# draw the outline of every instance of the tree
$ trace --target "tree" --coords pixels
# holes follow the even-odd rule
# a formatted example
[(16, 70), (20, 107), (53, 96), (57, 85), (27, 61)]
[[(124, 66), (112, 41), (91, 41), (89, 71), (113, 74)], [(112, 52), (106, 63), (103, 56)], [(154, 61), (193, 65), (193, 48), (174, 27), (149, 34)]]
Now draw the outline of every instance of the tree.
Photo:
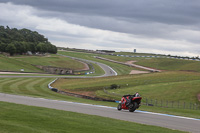
[(8, 44), (8, 46), (6, 48), (6, 52), (8, 52), (11, 56), (15, 54), (16, 52), (16, 48), (14, 44), (12, 43)]
[(1, 42), (0, 43), (0, 51), (2, 52), (6, 52), (6, 49), (7, 45), (5, 43)]
[[(16, 53), (17, 54), (22, 54), (28, 52), (26, 51), (30, 51), (33, 53), (39, 52), (42, 53), (47, 53), (45, 52), (53, 53), (57, 53), (57, 48), (49, 42), (47, 41), (49, 40), (42, 35), (35, 31), (32, 31), (28, 29), (22, 29), (18, 30), (17, 28), (12, 28), (8, 27), (8, 26), (4, 28), (4, 26), (0, 26), (0, 50), (1, 52), (12, 51), (11, 53), (12, 55)], [(8, 47), (9, 44), (13, 44), (14, 46), (15, 47), (11, 46)]]

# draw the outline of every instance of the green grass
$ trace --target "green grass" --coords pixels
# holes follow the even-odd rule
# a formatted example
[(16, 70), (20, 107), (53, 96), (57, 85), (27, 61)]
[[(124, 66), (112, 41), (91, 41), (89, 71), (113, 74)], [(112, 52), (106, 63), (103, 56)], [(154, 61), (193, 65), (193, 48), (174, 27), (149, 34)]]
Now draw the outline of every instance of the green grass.
[(117, 104), (115, 103), (106, 102), (89, 100), (87, 99), (78, 98), (62, 94), (56, 93), (50, 90), (47, 86), (50, 82), (54, 80), (56, 78), (24, 78), (20, 77), (22, 78), (0, 78), (0, 92), (3, 93), (13, 94), (30, 96), (35, 97), (40, 97), (50, 99), (61, 100), (86, 103), (92, 104), (96, 104), (110, 106), (117, 106)]
[[(194, 102), (198, 103), (197, 96), (200, 92), (200, 73), (198, 73), (200, 67), (197, 61), (193, 61), (170, 59), (165, 59), (153, 58), (149, 59), (143, 58), (133, 58), (121, 57), (105, 55), (100, 55), (103, 57), (124, 62), (127, 61), (136, 59), (139, 63), (145, 64), (150, 67), (157, 67), (158, 69), (162, 68), (168, 70), (177, 70), (175, 71), (158, 73), (154, 73), (138, 75), (125, 75), (102, 78), (88, 79), (61, 79), (56, 82), (53, 86), (61, 90), (74, 91), (80, 92), (81, 91), (91, 91), (98, 96), (101, 97), (119, 100), (123, 94), (132, 94), (137, 91), (145, 98), (162, 100), (166, 100)], [(47, 88), (47, 84), (55, 78), (0, 78), (0, 92), (38, 97), (42, 97), (52, 99), (65, 100), (70, 101), (104, 105), (111, 106), (116, 106), (116, 103), (103, 102), (95, 101), (62, 95), (51, 91)], [(134, 68), (126, 67), (126, 66), (101, 60), (94, 58), (95, 54), (82, 53), (74, 52), (59, 52), (59, 53), (75, 57), (87, 59), (96, 61), (104, 63), (110, 66), (116, 70), (120, 74), (127, 74)], [(163, 113), (167, 112), (170, 114), (189, 116), (199, 118), (200, 114), (194, 110), (169, 109), (163, 108), (142, 106), (141, 109), (155, 112), (159, 112)], [(96, 73), (91, 75), (96, 75), (103, 74), (103, 70), (94, 64)], [(115, 84), (120, 85), (121, 89), (111, 90), (108, 89), (111, 84)], [(11, 58), (7, 58), (0, 56), (1, 58), (5, 59), (6, 63), (15, 63), (16, 59)], [(102, 91), (105, 87), (110, 94), (108, 94)], [(179, 71), (179, 70), (196, 71), (192, 72)], [(113, 95), (113, 92), (120, 95), (119, 96)], [(54, 56), (57, 58), (59, 56)], [(20, 62), (16, 61), (20, 64)]]
[[(188, 103), (200, 103), (197, 98), (197, 96), (200, 92), (200, 74), (191, 72), (164, 72), (162, 73), (155, 73), (140, 75), (129, 75), (109, 77), (105, 78), (85, 79), (59, 79), (53, 86), (60, 89), (64, 91), (81, 92), (93, 92), (96, 96), (111, 99), (120, 100), (122, 95), (129, 94), (133, 94), (138, 91), (143, 97), (143, 104), (146, 98), (154, 100), (163, 101), (173, 101), (177, 103), (172, 106), (178, 108), (177, 102), (181, 103), (186, 102), (186, 108), (190, 108), (188, 107)], [(141, 110), (144, 110), (163, 113), (167, 113), (177, 115), (189, 116), (192, 117), (199, 118), (200, 114), (199, 110), (179, 109), (172, 108), (172, 109), (167, 108), (142, 106)], [(112, 90), (108, 88), (113, 84), (116, 84), (120, 86), (120, 88)], [(103, 91), (104, 87), (110, 93), (108, 94)], [(192, 115), (190, 114), (192, 111)], [(170, 102), (169, 105), (170, 107)]]
[[(0, 78), (0, 92), (5, 93), (13, 94), (30, 96), (35, 97), (41, 97), (49, 99), (61, 100), (77, 102), (86, 103), (92, 104), (109, 106), (116, 107), (118, 103), (110, 102), (96, 101), (85, 99), (74, 97), (69, 96), (57, 93), (54, 92), (47, 88), (47, 84), (55, 79), (53, 78)], [(140, 110), (143, 110), (156, 112), (165, 113), (177, 115), (186, 116), (197, 118), (200, 118), (200, 114), (199, 110), (177, 109), (172, 109), (153, 107), (141, 106)], [(88, 82), (84, 84), (85, 81), (82, 82), (81, 79), (67, 79), (65, 80), (66, 84), (71, 83), (71, 87), (75, 85), (80, 82), (85, 86), (88, 84), (93, 85), (98, 85), (99, 79), (100, 81), (105, 78), (99, 78), (95, 79), (88, 79), (89, 81)], [(93, 90), (90, 89), (92, 88), (85, 88), (85, 90), (84, 91), (98, 91), (99, 88), (92, 87)], [(126, 77), (127, 76), (120, 76), (120, 77), (109, 77), (111, 78), (115, 78), (115, 80), (118, 78), (117, 82), (121, 81), (119, 80)], [(52, 86), (56, 87), (64, 79), (61, 79)], [(127, 81), (131, 81), (130, 77), (125, 78)], [(110, 83), (105, 80), (102, 82), (107, 82), (108, 85)], [(79, 91), (82, 88), (78, 88)], [(113, 81), (109, 82), (112, 83)]]
[(19, 61), (27, 63), (36, 65), (49, 66), (65, 68), (69, 68), (75, 70), (83, 69), (84, 68), (84, 64), (80, 62), (79, 61), (64, 57), (53, 54), (52, 54), (48, 56), (26, 56), (12, 57), (15, 59)]
[(130, 67), (123, 65), (107, 61), (94, 58), (94, 56), (98, 56), (113, 60), (121, 62), (133, 61), (137, 61), (135, 64), (148, 67), (162, 70), (175, 71), (187, 71), (200, 72), (200, 62), (198, 61), (194, 61), (178, 59), (160, 58), (153, 58), (135, 57), (127, 57), (115, 56), (107, 55), (95, 54), (79, 52), (75, 52), (59, 51), (60, 54), (62, 54), (75, 57), (82, 58), (86, 59), (100, 62), (106, 64), (110, 66), (120, 75), (129, 74), (131, 70), (142, 70), (136, 68)]
[(140, 124), (108, 118), (91, 115), (88, 115), (77, 113), (65, 111), (61, 111), (57, 110), (38, 107), (28, 106), (23, 105), (0, 102), (0, 121), (1, 133), (28, 133), (26, 132), (33, 133), (53, 133), (57, 132), (62, 133), (60, 132), (67, 133), (78, 133), (82, 132), (93, 133), (100, 133), (104, 132), (109, 133), (129, 132), (136, 131), (134, 132), (149, 133), (149, 132), (156, 133), (169, 133), (167, 132), (173, 133), (177, 133), (182, 131), (173, 130), (159, 127)]
[(31, 65), (31, 64), (16, 60), (12, 58), (7, 57), (0, 55), (0, 70), (7, 71), (21, 71), (19, 70), (24, 69), (25, 72), (44, 72), (38, 68), (35, 67)]
[(137, 62), (136, 64), (144, 66), (146, 66), (159, 69), (161, 70), (165, 70), (182, 71), (191, 71), (200, 72), (200, 62), (198, 61), (194, 61), (178, 59), (159, 58), (152, 58), (150, 59), (144, 59)]
[(95, 76), (104, 75), (105, 73), (103, 69), (99, 66), (96, 64), (92, 63), (93, 66), (95, 70), (95, 73), (93, 74), (88, 75), (90, 76)]
[[(107, 61), (94, 58), (94, 56), (102, 56), (98, 54), (85, 53), (77, 52), (75, 52), (60, 51), (57, 53), (70, 56), (84, 59), (95, 61), (103, 63), (113, 68), (119, 75), (128, 74), (131, 72), (129, 71), (136, 69), (134, 68), (123, 65), (115, 63), (114, 63)], [(103, 55), (102, 57), (104, 57)]]
[[(64, 57), (58, 55), (52, 54), (53, 55), (45, 56), (22, 56), (10, 57), (6, 57), (2, 55), (0, 55), (0, 71), (15, 71), (20, 72), (21, 69), (24, 69), (24, 72), (34, 72), (39, 73), (43, 72), (44, 74), (44, 71), (32, 65), (52, 66), (56, 67), (67, 68), (75, 70), (80, 70), (84, 68), (84, 64), (80, 62), (79, 61)], [(103, 75), (104, 73), (102, 69), (98, 66), (94, 64), (96, 71), (96, 73), (92, 75)]]
[[(109, 90), (107, 91), (111, 93), (113, 92), (117, 94), (128, 94), (131, 92), (140, 92), (140, 93), (144, 98), (158, 100), (180, 102), (185, 102), (190, 103), (188, 102), (195, 103), (200, 103), (197, 98), (197, 95), (200, 94), (200, 78), (199, 80), (183, 81), (179, 81), (160, 83), (154, 83), (145, 85), (141, 85), (139, 84), (133, 87), (128, 87), (120, 89), (113, 90)], [(100, 96), (103, 93), (105, 92), (100, 92)], [(120, 98), (119, 96), (118, 99)]]
[[(53, 85), (61, 90), (82, 91), (96, 91), (96, 95), (102, 97), (112, 98), (116, 99), (120, 99), (122, 95), (127, 94), (132, 94), (136, 92), (140, 92), (141, 95), (146, 98), (152, 99), (176, 101), (182, 101), (195, 103), (199, 102), (196, 95), (200, 93), (200, 74), (198, 73), (186, 72), (188, 73), (182, 72), (164, 72), (162, 73), (155, 73), (140, 75), (133, 75), (117, 76), (104, 78), (86, 79), (60, 79), (54, 84)], [(116, 84), (120, 86), (120, 88), (118, 89), (110, 90), (109, 88), (111, 84)], [(119, 96), (112, 95), (110, 94), (106, 94), (103, 90), (104, 88), (108, 88), (108, 92), (113, 93), (113, 92), (119, 94)]]
[(115, 56), (105, 55), (101, 55), (102, 57), (117, 61), (123, 62), (130, 61), (138, 61), (133, 64), (135, 64), (148, 67), (162, 70), (175, 71), (187, 71), (200, 72), (200, 62), (198, 61), (187, 60), (179, 59), (161, 58), (153, 58), (135, 57), (127, 57)]

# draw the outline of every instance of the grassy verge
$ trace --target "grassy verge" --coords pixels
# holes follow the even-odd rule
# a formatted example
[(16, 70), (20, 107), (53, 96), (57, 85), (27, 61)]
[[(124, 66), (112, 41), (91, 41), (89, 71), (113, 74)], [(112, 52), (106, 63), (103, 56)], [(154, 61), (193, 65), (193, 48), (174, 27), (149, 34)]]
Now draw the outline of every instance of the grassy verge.
[(105, 132), (108, 133), (130, 132), (134, 131), (137, 132), (148, 133), (152, 132), (154, 133), (159, 132), (166, 133), (170, 132), (171, 133), (177, 133), (182, 131), (172, 130), (168, 129), (154, 126), (150, 126), (146, 125), (123, 121), (102, 117), (77, 113), (70, 112), (44, 108), (38, 107), (27, 106), (14, 104), (2, 102), (0, 102), (0, 124), (1, 130), (0, 132), (5, 133), (28, 133), (26, 132), (33, 133), (39, 133), (43, 132), (48, 133), (62, 132), (77, 133), (81, 132), (94, 133), (94, 132), (99, 133)]

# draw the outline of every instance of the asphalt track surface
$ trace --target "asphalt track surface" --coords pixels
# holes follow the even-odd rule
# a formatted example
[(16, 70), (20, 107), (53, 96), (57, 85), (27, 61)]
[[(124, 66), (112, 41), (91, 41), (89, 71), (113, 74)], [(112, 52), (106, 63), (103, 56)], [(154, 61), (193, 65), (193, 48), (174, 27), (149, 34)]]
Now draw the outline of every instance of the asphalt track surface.
[[(139, 123), (150, 125), (153, 125), (173, 129), (191, 132), (198, 133), (200, 133), (200, 119), (196, 119), (184, 117), (175, 116), (164, 114), (155, 113), (142, 111), (137, 111), (133, 113), (131, 113), (125, 110), (119, 111), (115, 108), (97, 105), (84, 104), (71, 102), (63, 101), (52, 100), (40, 98), (36, 98), (24, 96), (12, 95), (8, 94), (0, 93), (0, 101), (2, 101), (20, 104), (49, 108), (61, 110), (70, 111), (87, 114), (91, 115), (95, 115), (112, 118), (122, 120)], [(5, 76), (1, 75), (0, 78), (6, 78), (11, 77), (9, 78), (20, 77), (32, 77), (39, 78), (43, 77), (50, 78), (57, 78), (61, 77), (66, 78), (93, 78), (100, 77), (113, 76), (118, 74), (114, 70), (108, 66), (104, 64), (92, 61), (85, 60), (83, 60), (88, 62), (95, 63), (101, 67), (105, 72), (105, 74), (101, 76), (94, 76), (96, 77), (88, 76), (36, 76)]]
[(81, 113), (106, 117), (122, 120), (139, 123), (150, 125), (153, 125), (173, 129), (191, 132), (198, 133), (200, 132), (200, 119), (196, 119), (184, 117), (174, 116), (162, 114), (147, 112), (143, 111), (129, 112), (125, 110), (119, 111), (115, 108), (111, 107), (96, 105), (87, 104), (64, 101), (53, 100), (41, 98), (36, 98), (24, 96), (6, 94), (2, 93), (0, 93), (0, 101), (10, 102), (13, 103), (26, 105), (42, 107), (61, 110), (67, 111), (71, 111)]

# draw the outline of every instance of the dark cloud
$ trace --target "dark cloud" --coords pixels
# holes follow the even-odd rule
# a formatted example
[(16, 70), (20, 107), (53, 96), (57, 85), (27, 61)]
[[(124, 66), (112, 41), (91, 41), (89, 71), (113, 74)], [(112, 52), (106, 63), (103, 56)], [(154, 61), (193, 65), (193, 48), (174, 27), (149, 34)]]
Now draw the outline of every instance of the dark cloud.
[[(67, 21), (68, 22), (89, 27), (94, 28), (113, 31), (133, 34), (149, 36), (150, 37), (168, 37), (168, 33), (176, 29), (176, 27), (172, 25), (180, 26), (189, 26), (194, 29), (200, 30), (200, 11), (199, 13), (200, 5), (200, 1), (196, 0), (159, 0), (122, 0), (61, 0), (0, 0), (6, 2), (10, 1), (16, 4), (22, 4), (29, 5), (44, 11), (49, 11), (42, 14), (40, 11), (40, 15), (47, 17), (57, 17)], [(167, 25), (173, 26), (173, 29)]]
[[(46, 31), (45, 24), (42, 26), (36, 26), (38, 30), (42, 30), (57, 41), (67, 35), (71, 40), (77, 43), (80, 38), (91, 43), (97, 44), (99, 46), (107, 46), (111, 47), (115, 44), (118, 48), (122, 44), (127, 47), (132, 47), (137, 46), (138, 48), (165, 49), (171, 51), (179, 51), (182, 43), (182, 51), (190, 50), (196, 53), (199, 52), (198, 50), (200, 39), (199, 40), (200, 30), (200, 1), (198, 0), (0, 0), (0, 3), (5, 3), (10, 2), (19, 5), (27, 5), (34, 8), (34, 13), (30, 12), (37, 17), (50, 19), (52, 18), (59, 20), (65, 21), (69, 27), (65, 29), (71, 31), (69, 32), (62, 31), (58, 26), (55, 34), (60, 35), (59, 39), (52, 35), (55, 31)], [(114, 37), (112, 39), (106, 38), (100, 38), (100, 40), (96, 39), (96, 42), (90, 38), (95, 32), (92, 29), (90, 34), (85, 35), (83, 30), (88, 27), (94, 29), (101, 29), (105, 31), (111, 31), (119, 33), (129, 33), (129, 39), (120, 38), (119, 40)], [(79, 31), (75, 34), (73, 32), (74, 29), (70, 29), (70, 24), (76, 25), (75, 29)], [(3, 20), (2, 18), (1, 23), (6, 23), (11, 20)], [(146, 41), (137, 41), (138, 38)], [(15, 24), (15, 21), (11, 22)], [(98, 35), (94, 36), (98, 38)], [(105, 41), (101, 40), (105, 39)]]
[(44, 10), (55, 11), (65, 13), (74, 13), (86, 15), (103, 16), (109, 17), (118, 18), (128, 21), (132, 21), (132, 19), (136, 19), (142, 21), (153, 22), (157, 22), (171, 24), (194, 24), (200, 22), (200, 17), (199, 19), (200, 13), (199, 11), (200, 7), (200, 1), (196, 0), (189, 0), (191, 1), (185, 0), (143, 0), (55, 0), (1, 0), (1, 2), (6, 2), (10, 1), (16, 4), (24, 4), (28, 5)]

